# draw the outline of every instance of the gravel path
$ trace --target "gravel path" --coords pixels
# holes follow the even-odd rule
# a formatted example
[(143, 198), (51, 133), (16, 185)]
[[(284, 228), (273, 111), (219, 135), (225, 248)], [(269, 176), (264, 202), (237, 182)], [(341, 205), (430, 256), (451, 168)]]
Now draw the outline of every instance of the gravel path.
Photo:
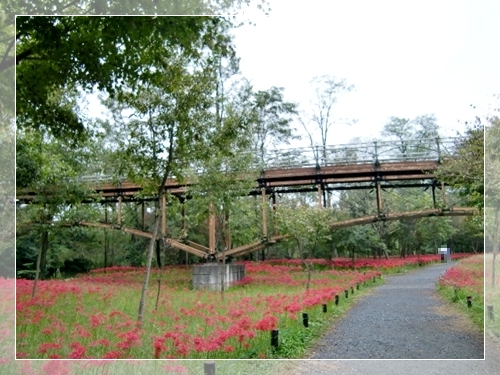
[(386, 276), (386, 283), (361, 299), (320, 341), (307, 357), (313, 359), (484, 359), (484, 338), (466, 317), (458, 313), (436, 294), (436, 280), (451, 264), (437, 264), (402, 275)]
[(498, 339), (492, 335), (487, 334), (485, 344), (485, 360), (343, 360), (298, 360), (288, 364), (286, 372), (290, 375), (400, 375), (476, 375), (496, 375), (500, 374), (500, 344)]

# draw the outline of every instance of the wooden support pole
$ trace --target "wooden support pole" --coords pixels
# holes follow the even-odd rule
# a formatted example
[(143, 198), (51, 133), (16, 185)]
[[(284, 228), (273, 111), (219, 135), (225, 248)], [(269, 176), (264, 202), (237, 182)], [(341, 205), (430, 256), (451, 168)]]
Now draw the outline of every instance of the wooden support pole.
[(434, 183), (432, 186), (432, 192), (433, 204), (433, 208), (437, 208), (436, 205), (435, 187)]
[(122, 221), (122, 196), (119, 196), (118, 199), (118, 205), (117, 220), (117, 224), (120, 225), (121, 225)]
[(323, 207), (322, 203), (322, 199), (323, 197), (321, 184), (318, 184), (318, 188), (317, 186), (318, 192), (318, 208), (322, 208)]
[(162, 236), (166, 236), (166, 196), (164, 195), (162, 196), (161, 207), (161, 232)]
[(209, 207), (209, 251), (212, 256), (216, 253), (215, 244), (216, 246), (215, 231), (215, 220), (214, 207), (212, 203), (211, 203)]
[(442, 182), (441, 185), (442, 198), (443, 202), (443, 207), (446, 207), (447, 206), (446, 201), (446, 194), (444, 182)]
[(274, 192), (272, 195), (272, 200), (273, 218), (273, 230), (274, 236), (277, 236), (278, 234), (277, 217), (276, 219), (277, 209), (277, 202), (276, 195)]
[(187, 229), (186, 212), (186, 204), (184, 201), (182, 204), (182, 236), (183, 238), (187, 237)]
[(267, 189), (263, 188), (261, 189), (262, 195), (262, 234), (263, 238), (267, 238), (268, 234), (267, 229), (267, 205), (266, 190)]
[(377, 207), (377, 213), (379, 216), (382, 212), (382, 205), (381, 188), (380, 181), (377, 181), (376, 184), (376, 189)]
[(142, 219), (141, 224), (142, 222), (141, 228), (144, 232), (145, 228), (145, 203), (143, 200), (142, 205)]
[(107, 204), (104, 204), (105, 212), (105, 216), (104, 223), (107, 224), (108, 222), (108, 208)]

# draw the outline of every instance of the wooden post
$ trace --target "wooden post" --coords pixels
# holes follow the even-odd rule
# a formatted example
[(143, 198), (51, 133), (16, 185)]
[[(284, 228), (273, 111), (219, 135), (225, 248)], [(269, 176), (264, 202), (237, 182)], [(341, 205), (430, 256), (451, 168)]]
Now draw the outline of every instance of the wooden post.
[(187, 229), (186, 212), (186, 205), (184, 201), (182, 204), (182, 237), (185, 238), (187, 237)]
[(262, 195), (262, 234), (263, 238), (267, 238), (268, 234), (267, 231), (267, 209), (266, 194), (266, 190), (267, 189), (263, 188), (261, 189)]
[(104, 204), (105, 212), (105, 224), (109, 223), (108, 222), (108, 208), (107, 204)]
[(145, 203), (143, 200), (142, 205), (142, 225), (141, 227), (144, 232), (145, 230)]
[(214, 208), (212, 202), (209, 207), (209, 254), (214, 255), (216, 251), (215, 250), (215, 221)]
[(119, 196), (118, 199), (118, 205), (117, 220), (117, 224), (120, 225), (121, 225), (122, 221), (121, 219), (122, 207), (122, 196)]
[(441, 183), (442, 197), (443, 203), (443, 207), (446, 207), (447, 206), (446, 201), (446, 194), (444, 182)]
[(272, 195), (272, 200), (273, 218), (273, 230), (274, 236), (277, 236), (278, 234), (278, 230), (276, 217), (277, 209), (277, 202), (276, 195), (274, 192)]
[(323, 196), (322, 192), (322, 188), (321, 184), (318, 184), (318, 208), (322, 208), (323, 207), (322, 200)]
[(161, 204), (161, 232), (162, 236), (166, 236), (166, 198), (165, 194), (163, 194)]
[(382, 205), (381, 190), (380, 181), (377, 181), (376, 183), (376, 187), (377, 205), (377, 213), (379, 216), (382, 212)]
[(437, 208), (436, 205), (435, 187), (434, 183), (432, 186), (432, 190), (433, 206), (435, 208)]

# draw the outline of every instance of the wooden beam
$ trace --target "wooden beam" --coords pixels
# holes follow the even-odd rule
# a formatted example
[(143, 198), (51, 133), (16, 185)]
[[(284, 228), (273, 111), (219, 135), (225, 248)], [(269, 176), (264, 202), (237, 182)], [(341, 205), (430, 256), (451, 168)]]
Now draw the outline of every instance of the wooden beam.
[(203, 258), (207, 258), (208, 254), (195, 248), (173, 239), (169, 239), (165, 238), (165, 242), (172, 246), (173, 247), (187, 252), (200, 257)]
[(204, 252), (208, 254), (209, 252), (210, 254), (210, 249), (204, 246), (199, 244), (192, 241), (186, 241), (186, 244), (191, 247)]
[(377, 216), (377, 215), (362, 217), (333, 223), (329, 226), (333, 229), (338, 229), (367, 224), (382, 221), (398, 220), (419, 218), (437, 216), (473, 216), (478, 211), (474, 208), (468, 207), (456, 207), (458, 208), (446, 209), (429, 209), (416, 211), (412, 211), (393, 213)]
[(217, 256), (218, 260), (224, 256), (240, 256), (252, 252), (259, 250), (267, 246), (272, 245), (280, 241), (289, 237), (288, 235), (282, 235), (280, 236), (274, 236), (269, 239), (269, 241), (258, 241), (248, 244), (237, 247), (232, 249), (225, 252), (225, 254), (219, 253)]
[[(260, 241), (240, 246), (232, 249), (225, 252), (225, 256), (238, 256), (264, 248), (266, 246), (266, 242)], [(221, 253), (216, 256), (220, 258), (224, 255)]]
[(152, 238), (152, 233), (143, 231), (138, 229), (129, 228), (125, 227), (117, 226), (114, 224), (95, 223), (89, 222), (85, 222), (81, 221), (83, 222), (73, 223), (74, 224), (68, 223), (62, 225), (65, 226), (80, 226), (93, 227), (109, 229), (113, 229), (120, 230), (124, 232), (147, 238)]

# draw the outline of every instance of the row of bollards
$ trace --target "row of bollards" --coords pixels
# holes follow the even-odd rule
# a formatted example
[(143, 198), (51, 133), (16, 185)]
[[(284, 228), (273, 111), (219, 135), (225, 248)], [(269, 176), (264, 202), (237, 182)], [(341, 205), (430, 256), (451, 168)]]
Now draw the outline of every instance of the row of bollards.
[[(204, 363), (204, 375), (215, 375), (215, 361), (208, 361)], [(271, 330), (271, 345), (274, 349), (278, 349), (279, 345), (279, 330), (275, 329), (276, 330)], [(309, 320), (308, 313), (302, 313), (302, 318), (304, 327), (308, 328), (309, 324)], [(327, 309), (327, 304), (322, 304), (322, 309), (323, 313), (327, 313), (328, 307)], [(335, 295), (335, 305), (339, 305), (339, 295)], [(349, 298), (349, 289), (344, 290), (345, 298)], [(356, 286), (356, 290), (359, 290), (361, 284), (357, 283)], [(491, 307), (491, 318), (493, 315), (493, 308), (492, 306), (488, 306), (489, 309)], [(351, 287), (351, 294), (354, 294), (354, 287)], [(375, 282), (375, 277), (373, 277), (373, 282)], [(366, 281), (365, 283), (362, 285), (366, 285)]]
[[(271, 346), (276, 349), (278, 348), (279, 344), (279, 330), (272, 330), (271, 333)], [(308, 313), (303, 312), (305, 313), (302, 313), (302, 319), (304, 327), (308, 328), (309, 326), (309, 318)], [(327, 304), (322, 304), (322, 309), (323, 313), (327, 313), (328, 309)], [(339, 295), (335, 295), (335, 297), (334, 301), (335, 305), (339, 305)], [(349, 294), (349, 290), (347, 288), (344, 292), (345, 296), (345, 298), (348, 298)], [(360, 286), (359, 282), (358, 284), (357, 282), (356, 289), (359, 290)], [(354, 287), (351, 287), (351, 294), (354, 294)], [(375, 282), (375, 277), (373, 281)]]

